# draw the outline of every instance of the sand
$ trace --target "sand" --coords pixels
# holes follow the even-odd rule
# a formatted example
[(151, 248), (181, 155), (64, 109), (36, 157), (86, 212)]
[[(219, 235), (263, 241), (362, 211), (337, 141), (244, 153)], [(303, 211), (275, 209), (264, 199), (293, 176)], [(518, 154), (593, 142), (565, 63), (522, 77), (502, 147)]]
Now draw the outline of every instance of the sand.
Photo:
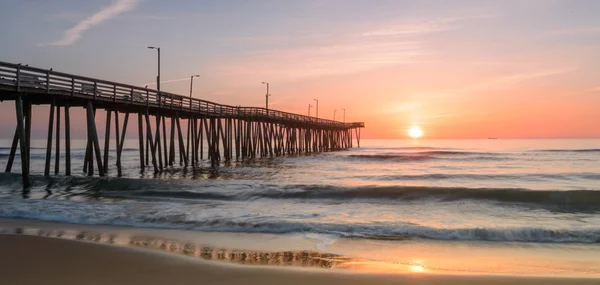
[(418, 273), (408, 274), (369, 274), (344, 271), (311, 269), (293, 269), (268, 266), (248, 266), (206, 261), (189, 257), (145, 249), (35, 236), (15, 235), (0, 235), (0, 284), (6, 285), (13, 284), (143, 284), (147, 285), (160, 284), (176, 285), (181, 284), (306, 284), (314, 285), (323, 284), (482, 284), (490, 285), (501, 284), (600, 284), (598, 279), (545, 278), (533, 277), (474, 275), (463, 276), (449, 275), (438, 275)]

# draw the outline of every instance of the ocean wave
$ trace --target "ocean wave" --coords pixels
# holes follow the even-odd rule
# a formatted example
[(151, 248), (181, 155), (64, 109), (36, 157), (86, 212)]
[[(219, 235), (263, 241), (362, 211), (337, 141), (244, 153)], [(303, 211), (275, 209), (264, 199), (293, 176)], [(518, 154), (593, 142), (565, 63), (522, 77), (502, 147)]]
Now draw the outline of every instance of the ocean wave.
[(118, 198), (155, 198), (204, 200), (231, 200), (246, 201), (258, 199), (265, 199), (340, 200), (367, 199), (384, 202), (395, 201), (451, 201), (474, 200), (495, 202), (499, 203), (524, 204), (540, 208), (565, 211), (580, 212), (600, 211), (600, 191), (588, 190), (573, 190), (569, 191), (487, 188), (428, 187), (422, 186), (381, 186), (341, 187), (321, 185), (300, 185), (284, 186), (262, 185), (260, 191), (256, 191), (253, 187), (231, 191), (224, 190), (220, 192), (208, 191), (164, 190), (107, 191), (96, 194), (103, 197)]
[(423, 160), (446, 159), (476, 160), (506, 160), (511, 158), (500, 153), (486, 152), (451, 151), (439, 151), (434, 151), (403, 152), (389, 153), (367, 154), (354, 154), (346, 156), (350, 159), (380, 161), (419, 161)]
[[(285, 222), (269, 222), (241, 221), (222, 219), (199, 221), (181, 221), (171, 226), (176, 228), (181, 226), (188, 230), (226, 232), (247, 232), (285, 234), (296, 233), (311, 233), (331, 235), (349, 238), (358, 238), (384, 240), (403, 240), (419, 238), (437, 240), (480, 241), (509, 242), (567, 243), (600, 243), (600, 229), (571, 230), (565, 229), (551, 229), (535, 227), (511, 228), (436, 228), (407, 223), (348, 224)], [(154, 223), (155, 219), (142, 221), (145, 225)]]
[[(142, 200), (163, 199), (179, 199), (193, 201), (205, 200), (248, 201), (260, 199), (296, 199), (313, 201), (318, 200), (368, 200), (372, 203), (435, 201), (460, 201), (469, 200), (520, 205), (545, 209), (576, 212), (600, 212), (600, 189), (592, 190), (535, 190), (516, 188), (488, 188), (409, 186), (363, 186), (303, 185), (299, 184), (285, 185), (259, 183), (250, 181), (233, 184), (223, 188), (219, 183), (203, 182), (188, 180), (178, 181), (168, 180), (119, 178), (61, 177), (46, 177), (39, 175), (31, 175), (34, 191), (55, 191), (55, 196), (66, 195), (88, 197), (95, 199), (101, 198)], [(21, 175), (10, 173), (0, 173), (3, 188), (16, 190), (20, 189)], [(578, 173), (577, 175), (591, 179), (598, 179), (600, 174), (588, 173)], [(426, 177), (433, 179), (447, 178), (448, 174), (432, 174)], [(537, 175), (538, 179), (545, 178), (550, 179), (556, 176), (548, 174), (544, 176)], [(386, 178), (390, 179), (403, 178), (392, 176)], [(511, 179), (509, 174), (504, 179)], [(418, 180), (423, 177), (413, 177)], [(67, 194), (63, 189), (69, 189)], [(474, 179), (472, 176), (465, 179)]]
[(86, 204), (58, 201), (31, 200), (17, 203), (0, 199), (0, 217), (9, 218), (21, 218), (94, 225), (110, 225), (218, 232), (245, 232), (283, 234), (294, 233), (310, 233), (323, 234), (349, 238), (396, 240), (417, 239), (473, 241), (517, 242), (556, 243), (600, 243), (600, 228), (570, 229), (535, 227), (508, 227), (486, 228), (481, 227), (447, 228), (439, 228), (404, 222), (352, 223), (317, 223), (297, 221), (277, 220), (268, 221), (239, 217), (204, 217), (198, 218), (175, 208), (163, 205), (155, 207), (148, 205), (135, 207), (132, 211), (131, 205), (117, 204)]
[(422, 150), (441, 149), (439, 150), (450, 149), (448, 148), (439, 148), (435, 147), (419, 146), (411, 146), (407, 147), (367, 147), (366, 149), (388, 150)]
[(379, 155), (375, 154), (373, 155), (350, 155), (348, 156), (349, 158), (366, 160), (409, 160), (413, 161), (424, 160), (436, 159), (437, 157), (430, 155), (409, 155), (411, 154), (403, 155)]

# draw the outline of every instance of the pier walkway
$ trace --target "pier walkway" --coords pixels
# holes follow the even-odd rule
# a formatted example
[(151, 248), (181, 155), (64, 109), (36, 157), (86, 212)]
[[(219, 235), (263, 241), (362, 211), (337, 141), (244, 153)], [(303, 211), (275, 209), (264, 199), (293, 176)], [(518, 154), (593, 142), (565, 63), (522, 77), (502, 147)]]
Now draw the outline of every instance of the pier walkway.
[[(114, 126), (117, 173), (121, 175), (121, 155), (130, 114), (138, 117), (139, 160), (141, 169), (152, 166), (155, 172), (160, 172), (174, 164), (178, 159), (180, 165), (195, 166), (206, 157), (214, 167), (221, 161), (244, 160), (262, 157), (314, 152), (343, 150), (353, 147), (354, 138), (360, 147), (360, 131), (365, 125), (361, 122), (346, 123), (263, 108), (231, 106), (161, 91), (16, 64), (0, 62), (0, 102), (14, 101), (17, 121), (6, 171), (11, 172), (17, 148), (21, 154), (23, 185), (29, 187), (29, 163), (32, 105), (48, 105), (50, 109), (46, 155), (45, 175), (49, 176), (54, 138), (55, 160), (54, 175), (60, 174), (60, 153), (61, 109), (64, 113), (65, 175), (71, 175), (70, 134), (70, 120), (69, 111), (71, 107), (82, 107), (86, 110), (87, 134), (88, 141), (83, 172), (93, 176), (96, 163), (98, 175), (103, 176), (108, 172), (111, 128), (111, 118), (114, 113)], [(95, 114), (99, 108), (106, 112), (106, 121), (103, 153), (99, 143)], [(187, 131), (181, 131), (184, 119), (187, 123)], [(123, 124), (118, 122), (123, 117)]]

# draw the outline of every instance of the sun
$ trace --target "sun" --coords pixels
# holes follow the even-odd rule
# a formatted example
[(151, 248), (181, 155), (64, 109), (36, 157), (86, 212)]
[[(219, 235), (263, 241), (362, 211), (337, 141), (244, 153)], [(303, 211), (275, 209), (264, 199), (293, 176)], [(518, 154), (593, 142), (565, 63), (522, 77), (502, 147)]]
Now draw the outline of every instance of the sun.
[(411, 126), (408, 131), (408, 135), (412, 138), (419, 138), (423, 136), (423, 132), (420, 127), (416, 126)]

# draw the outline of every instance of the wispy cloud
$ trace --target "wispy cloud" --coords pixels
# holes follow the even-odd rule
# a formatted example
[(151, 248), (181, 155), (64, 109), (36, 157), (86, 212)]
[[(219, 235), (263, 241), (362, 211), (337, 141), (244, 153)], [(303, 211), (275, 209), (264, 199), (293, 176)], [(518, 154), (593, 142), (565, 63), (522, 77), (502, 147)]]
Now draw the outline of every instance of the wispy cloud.
[(360, 35), (369, 37), (378, 36), (409, 36), (424, 35), (456, 29), (458, 26), (458, 22), (466, 21), (471, 19), (490, 18), (496, 16), (491, 14), (478, 14), (474, 15), (459, 17), (450, 17), (435, 19), (431, 19), (427, 20), (423, 19), (415, 19), (407, 21), (392, 23), (387, 23), (385, 27), (364, 32)]
[(504, 87), (511, 86), (523, 82), (531, 80), (573, 72), (576, 68), (561, 68), (557, 69), (547, 69), (543, 70), (524, 73), (520, 73), (509, 75), (502, 76), (485, 80), (479, 83), (468, 86), (459, 90), (454, 93), (470, 93), (470, 92)]
[(93, 27), (101, 23), (117, 16), (125, 12), (135, 9), (138, 4), (139, 4), (140, 0), (115, 0), (112, 4), (106, 7), (78, 23), (72, 28), (66, 31), (61, 39), (53, 42), (40, 44), (43, 46), (65, 46), (73, 44), (79, 39), (80, 39), (83, 33)]
[(225, 64), (221, 63), (215, 68), (238, 75), (243, 74), (254, 74), (260, 69), (263, 76), (269, 76), (269, 78), (275, 78), (283, 75), (293, 77), (320, 76), (318, 75), (351, 73), (384, 66), (400, 64), (406, 64), (414, 62), (414, 58), (425, 53), (419, 41), (363, 41), (353, 38), (348, 39), (340, 39), (340, 42), (335, 44), (325, 43), (321, 45), (315, 44), (299, 47), (256, 51), (252, 53), (247, 53), (245, 57)]
[(428, 59), (436, 51), (429, 44), (432, 40), (430, 36), (448, 30), (458, 29), (470, 19), (489, 18), (494, 15), (479, 12), (475, 14), (452, 17), (440, 17), (418, 18), (388, 21), (382, 20), (371, 22), (357, 23), (350, 28), (342, 30), (329, 31), (325, 30), (315, 34), (291, 35), (272, 35), (260, 37), (223, 38), (224, 41), (269, 42), (269, 48), (258, 47), (254, 50), (247, 51), (239, 57), (226, 59), (219, 63), (215, 68), (229, 75), (241, 76), (254, 75), (258, 72), (263, 76), (270, 78), (287, 77), (310, 77), (337, 74), (348, 74), (392, 66), (418, 63)]
[(361, 34), (363, 36), (392, 36), (396, 35), (398, 36), (403, 35), (407, 36), (412, 35), (417, 35), (428, 34), (452, 29), (453, 27), (449, 25), (445, 25), (441, 23), (435, 22), (431, 22), (427, 23), (417, 24), (404, 25), (400, 25), (396, 27), (385, 28), (377, 30), (368, 31)]

